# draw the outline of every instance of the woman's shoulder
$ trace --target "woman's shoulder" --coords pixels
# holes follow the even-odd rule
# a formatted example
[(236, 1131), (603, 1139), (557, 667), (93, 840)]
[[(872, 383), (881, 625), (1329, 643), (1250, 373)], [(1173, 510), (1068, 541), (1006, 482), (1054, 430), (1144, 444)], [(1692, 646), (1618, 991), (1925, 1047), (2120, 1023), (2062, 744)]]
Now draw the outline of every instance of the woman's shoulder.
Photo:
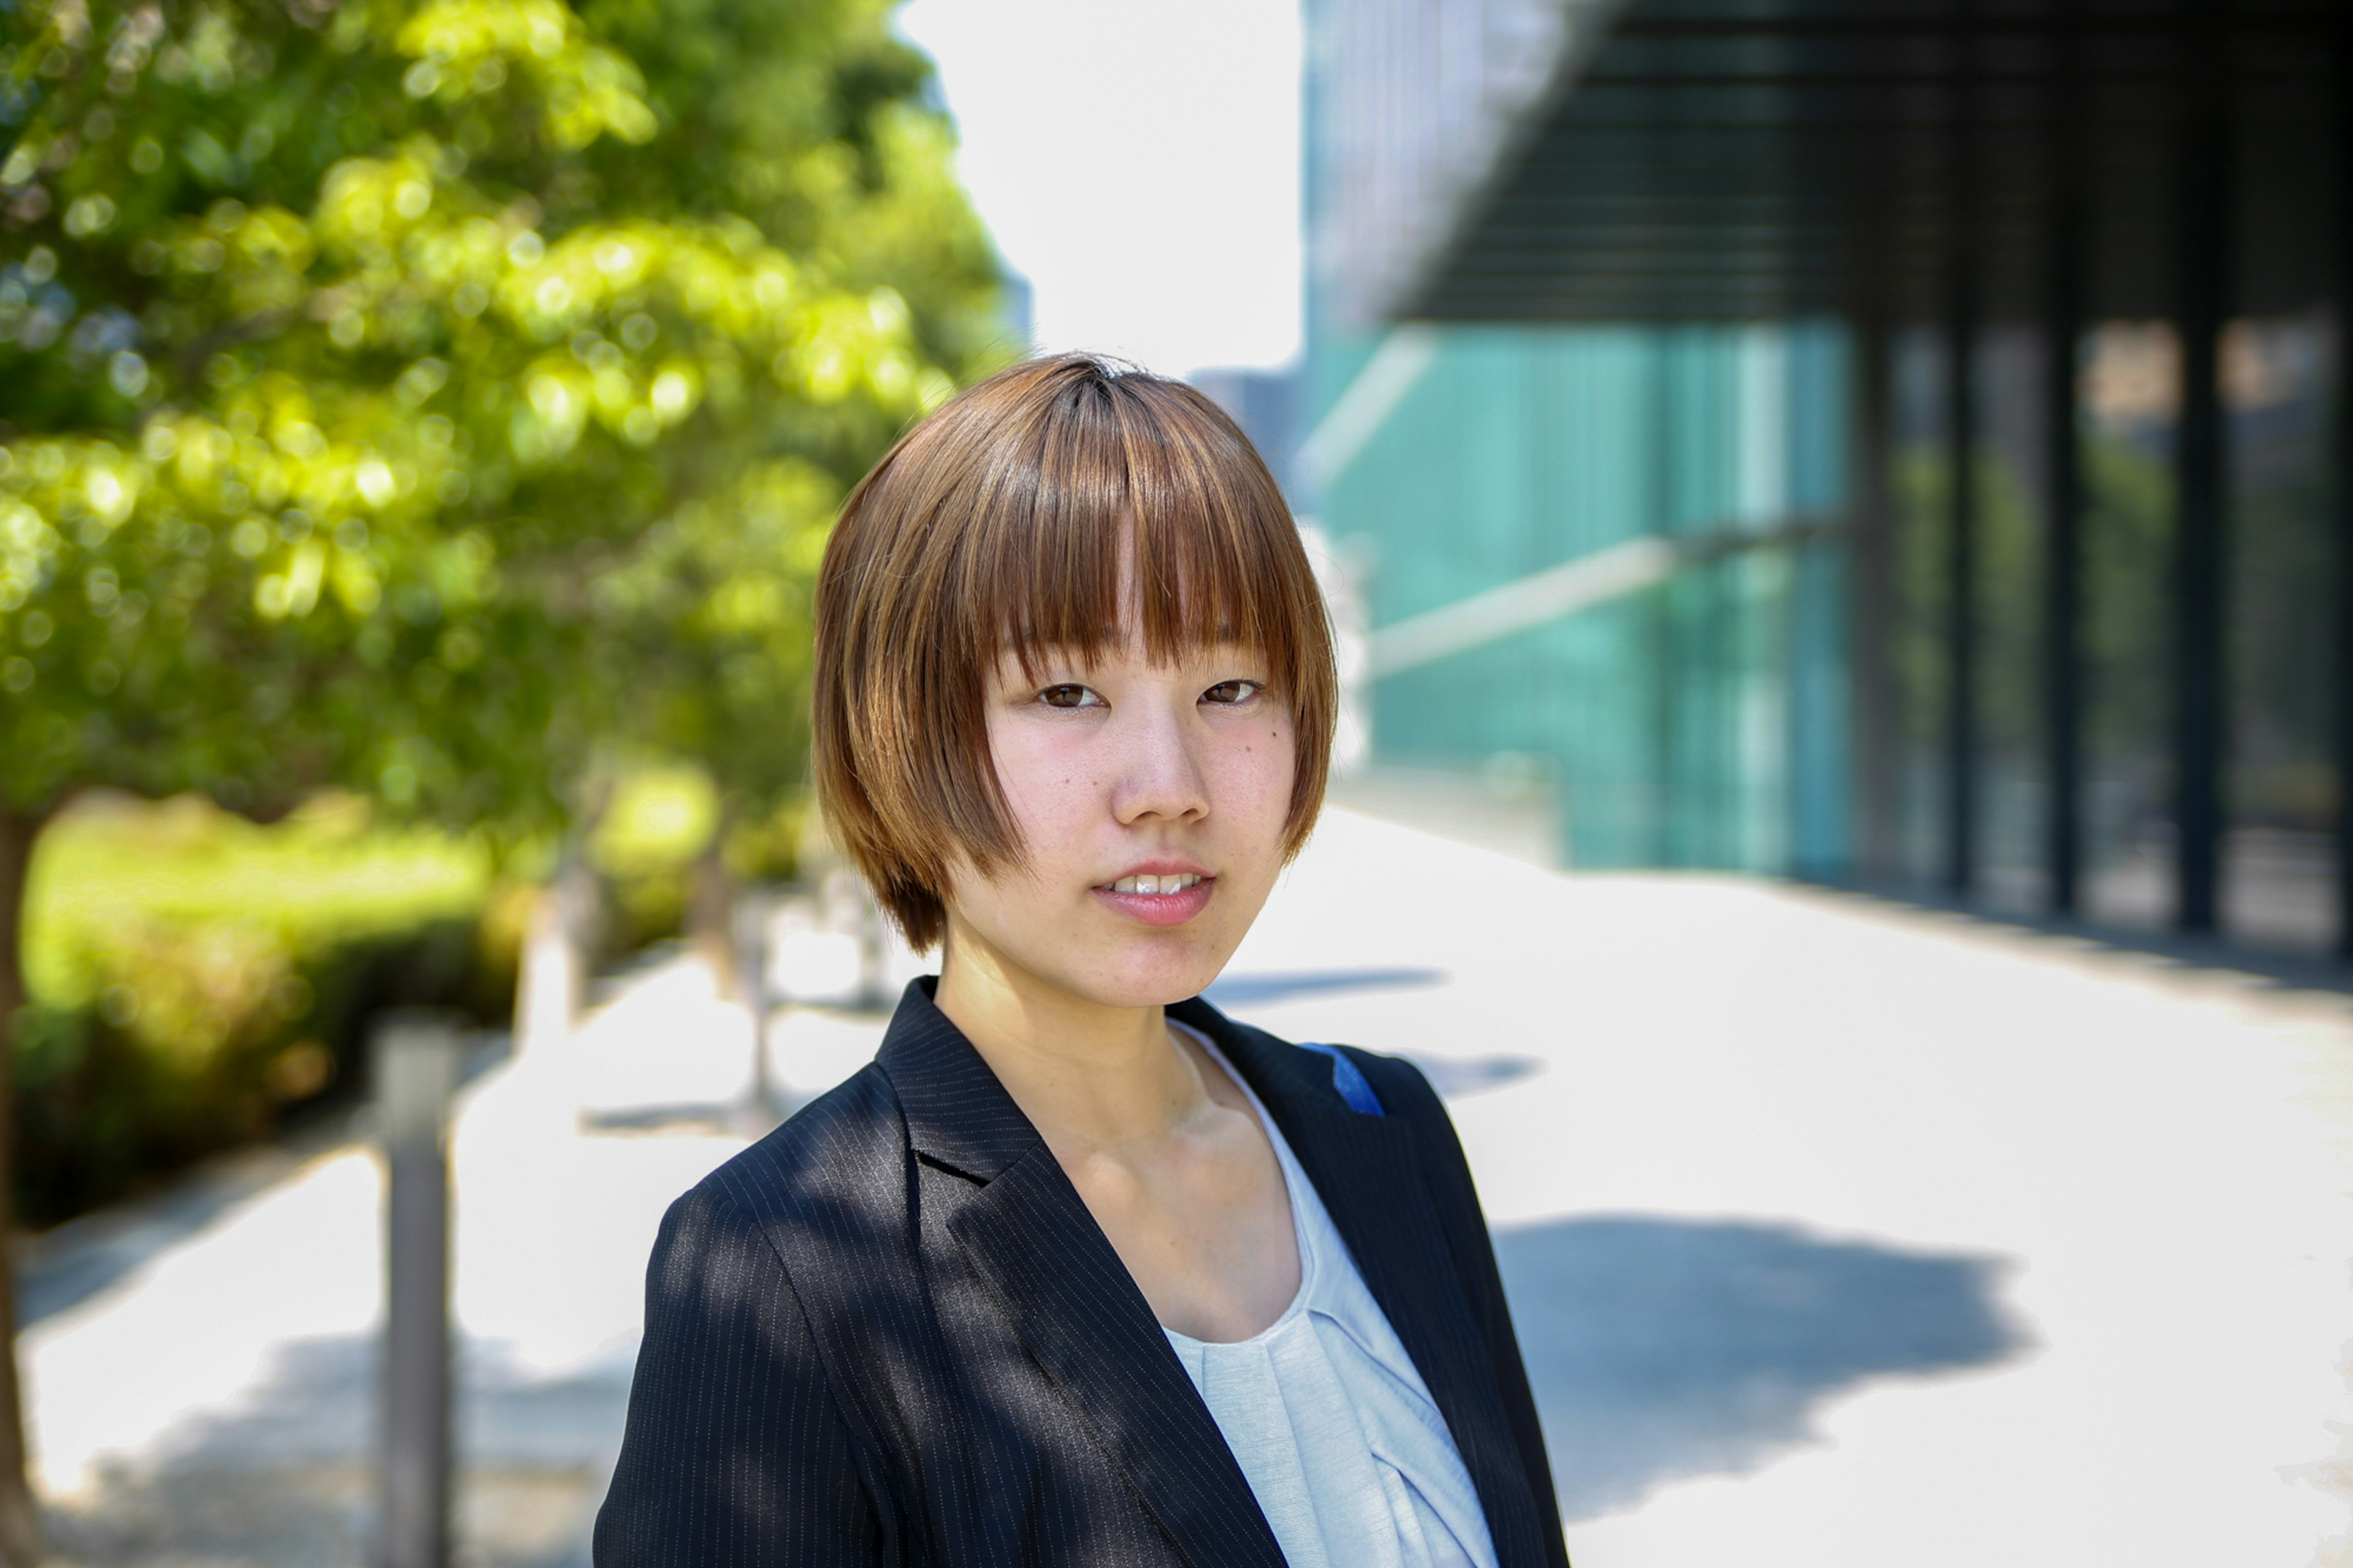
[(1263, 1095), (1271, 1089), (1276, 1096), (1303, 1095), (1313, 1100), (1335, 1100), (1361, 1114), (1401, 1117), (1419, 1125), (1433, 1117), (1445, 1123), (1443, 1105), (1419, 1067), (1409, 1059), (1342, 1043), (1296, 1042), (1228, 1016), (1201, 998), (1171, 1008), (1171, 1016), (1208, 1034), (1241, 1064)]
[(904, 1166), (905, 1140), (897, 1102), (886, 1076), (871, 1063), (830, 1090), (800, 1108), (769, 1133), (715, 1169), (676, 1202), (675, 1209), (719, 1211), (765, 1231), (838, 1231), (843, 1225), (894, 1212), (891, 1177)]

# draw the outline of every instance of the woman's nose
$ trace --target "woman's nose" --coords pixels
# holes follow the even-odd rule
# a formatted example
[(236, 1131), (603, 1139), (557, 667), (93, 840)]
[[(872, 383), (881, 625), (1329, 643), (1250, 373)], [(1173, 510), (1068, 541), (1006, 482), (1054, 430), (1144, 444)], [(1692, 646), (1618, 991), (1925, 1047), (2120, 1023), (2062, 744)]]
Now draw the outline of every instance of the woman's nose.
[(1190, 703), (1179, 713), (1174, 704), (1155, 703), (1131, 706), (1124, 733), (1115, 813), (1124, 824), (1154, 817), (1185, 821), (1206, 816), (1209, 808), (1208, 783), (1189, 734)]

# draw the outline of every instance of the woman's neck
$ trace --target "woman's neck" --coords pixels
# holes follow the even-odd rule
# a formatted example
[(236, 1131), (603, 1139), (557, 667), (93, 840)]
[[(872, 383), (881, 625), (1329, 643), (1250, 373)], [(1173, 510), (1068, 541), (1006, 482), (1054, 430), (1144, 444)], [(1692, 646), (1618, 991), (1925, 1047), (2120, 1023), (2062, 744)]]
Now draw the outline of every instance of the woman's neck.
[(1114, 1007), (1077, 996), (1022, 969), (965, 930), (953, 932), (934, 1000), (975, 1047), (1058, 1156), (1140, 1152), (1167, 1140), (1184, 1122), (1209, 1109), (1212, 1102), (1197, 1068), (1172, 1039), (1162, 1006)]

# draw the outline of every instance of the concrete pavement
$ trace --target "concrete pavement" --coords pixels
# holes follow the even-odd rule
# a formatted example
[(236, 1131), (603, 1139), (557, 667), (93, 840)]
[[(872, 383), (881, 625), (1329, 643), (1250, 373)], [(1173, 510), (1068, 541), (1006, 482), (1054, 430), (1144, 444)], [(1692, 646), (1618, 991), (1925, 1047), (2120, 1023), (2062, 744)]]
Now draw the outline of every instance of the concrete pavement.
[[(1332, 815), (1216, 993), (1235, 1014), (1290, 1034), (1413, 1054), (1450, 1096), (1492, 1217), (1546, 1419), (1578, 1568), (1751, 1563), (2288, 1568), (2352, 1563), (2353, 1001), (1841, 895), (1697, 876), (1567, 877), (1357, 815)], [(91, 1258), (53, 1258), (48, 1308), (25, 1334), (43, 1473), (63, 1554), (84, 1563), (362, 1562), (379, 1178), (364, 1150), (329, 1148), (248, 1178)], [(482, 1564), (575, 1563), (619, 1429), (647, 1247), (668, 1200), (741, 1145), (728, 1110), (750, 1075), (751, 1029), (691, 964), (641, 975), (564, 1048), (499, 1067), (470, 1088), (458, 1127), (457, 1305), (467, 1353), (465, 1559)], [(854, 1069), (880, 1035), (874, 1020), (806, 1011), (785, 1016), (770, 1044), (779, 1078), (811, 1091)]]
[(1265, 1025), (1495, 1070), (1519, 1058), (1533, 1070), (1454, 1104), (1514, 1289), (1581, 1568), (1651, 1568), (1729, 1561), (1851, 1564), (2307, 1564), (2353, 1562), (2348, 1343), (2353, 1333), (2353, 1032), (2348, 999), (1834, 894), (1699, 876), (1564, 877), (1345, 816), (1323, 836), (1233, 969), (1307, 977), (1423, 968), (1445, 978), (1353, 994), (1304, 988), (1242, 1009)]

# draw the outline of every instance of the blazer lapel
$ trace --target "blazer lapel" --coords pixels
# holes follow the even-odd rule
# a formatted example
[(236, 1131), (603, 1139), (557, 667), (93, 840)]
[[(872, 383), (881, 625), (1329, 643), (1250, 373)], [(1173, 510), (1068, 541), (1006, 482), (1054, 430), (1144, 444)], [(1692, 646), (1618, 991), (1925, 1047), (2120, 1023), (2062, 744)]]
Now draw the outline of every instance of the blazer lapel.
[(946, 1226), (997, 1296), (1024, 1347), (1195, 1568), (1282, 1568), (1282, 1555), (1230, 1450), (1128, 1271), (1038, 1133), (977, 1053), (932, 1002), (925, 981), (917, 981), (905, 993), (878, 1059), (900, 1098), (915, 1153), (973, 1180), (979, 1187), (950, 1217)]
[(1198, 999), (1169, 1008), (1170, 1015), (1208, 1034), (1257, 1090), (1309, 1177), (1377, 1301), (1415, 1364), (1450, 1429), (1485, 1510), (1502, 1568), (1546, 1562), (1540, 1517), (1484, 1349), (1483, 1336), (1460, 1280), (1410, 1126), (1403, 1115), (1371, 1116), (1351, 1110), (1332, 1085), (1330, 1060), (1233, 1023)]

